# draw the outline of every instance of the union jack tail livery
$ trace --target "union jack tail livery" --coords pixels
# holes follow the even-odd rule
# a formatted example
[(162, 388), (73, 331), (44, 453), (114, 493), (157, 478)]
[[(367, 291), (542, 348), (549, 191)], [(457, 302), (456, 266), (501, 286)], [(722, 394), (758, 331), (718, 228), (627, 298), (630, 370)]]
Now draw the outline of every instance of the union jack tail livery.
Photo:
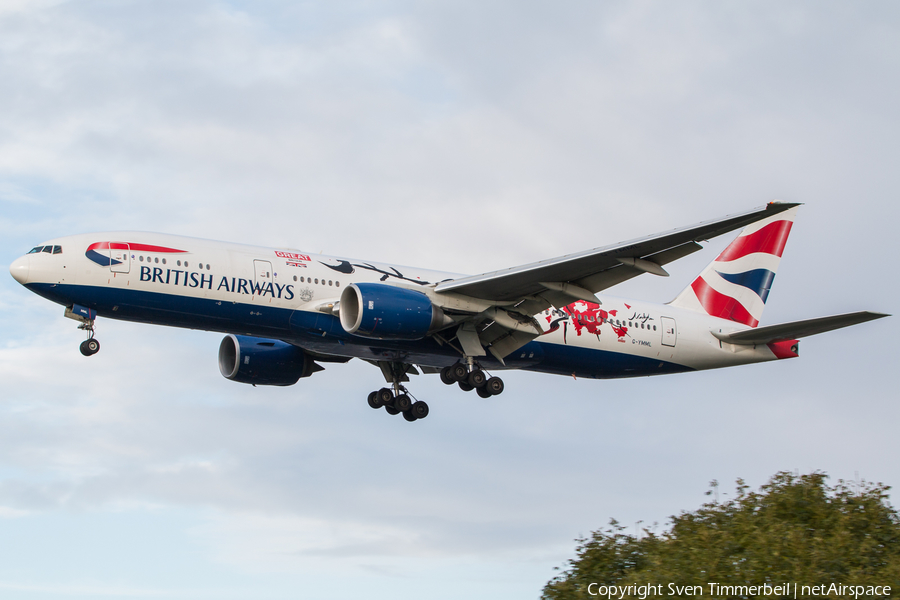
[(798, 208), (795, 207), (745, 227), (739, 236), (686, 288), (669, 304), (755, 327), (758, 325)]

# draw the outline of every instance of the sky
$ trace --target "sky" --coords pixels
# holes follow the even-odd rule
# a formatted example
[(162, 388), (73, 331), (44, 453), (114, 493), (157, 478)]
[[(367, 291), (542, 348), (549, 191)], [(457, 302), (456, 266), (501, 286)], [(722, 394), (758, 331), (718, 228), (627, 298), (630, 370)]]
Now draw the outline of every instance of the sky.
[[(763, 325), (857, 310), (897, 313), (898, 282), (893, 265), (900, 184), (900, 5), (894, 2), (568, 2), (197, 2), (0, 0), (0, 262), (6, 265), (45, 239), (83, 232), (134, 229), (274, 246), (472, 274), (518, 265), (684, 226), (780, 200), (803, 203), (762, 318)], [(429, 419), (411, 424), (367, 408), (366, 394), (384, 383), (379, 371), (359, 361), (333, 366), (289, 388), (256, 388), (226, 381), (215, 366), (220, 334), (99, 320), (100, 354), (86, 359), (77, 351), (83, 335), (62, 310), (1, 275), (0, 309), (6, 317), (0, 340), (0, 597), (14, 599), (84, 598), (533, 599), (574, 553), (575, 540), (617, 519), (631, 530), (664, 530), (669, 516), (699, 507), (714, 478), (726, 500), (739, 476), (756, 488), (778, 471), (826, 471), (832, 478), (900, 484), (895, 317), (805, 339), (799, 359), (704, 372), (614, 382), (507, 372), (505, 393), (486, 401), (421, 375), (409, 387), (432, 407)], [(731, 240), (727, 235), (668, 268), (671, 278), (642, 276), (609, 291), (617, 295), (668, 302)]]

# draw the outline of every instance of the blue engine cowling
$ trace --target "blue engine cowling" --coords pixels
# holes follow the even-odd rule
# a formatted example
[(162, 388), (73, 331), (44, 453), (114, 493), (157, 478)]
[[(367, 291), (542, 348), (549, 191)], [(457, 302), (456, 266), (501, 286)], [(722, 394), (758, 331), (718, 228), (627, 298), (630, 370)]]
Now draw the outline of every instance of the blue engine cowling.
[(440, 308), (435, 306), (425, 294), (419, 291), (382, 284), (368, 283), (355, 283), (348, 286), (342, 291), (339, 308), (341, 325), (346, 332), (354, 335), (371, 338), (395, 340), (422, 340), (429, 332), (442, 326), (447, 320)]
[(306, 377), (321, 369), (302, 349), (278, 340), (228, 334), (220, 343), (218, 358), (220, 373), (229, 380), (257, 385), (287, 386), (295, 384), (301, 377)]

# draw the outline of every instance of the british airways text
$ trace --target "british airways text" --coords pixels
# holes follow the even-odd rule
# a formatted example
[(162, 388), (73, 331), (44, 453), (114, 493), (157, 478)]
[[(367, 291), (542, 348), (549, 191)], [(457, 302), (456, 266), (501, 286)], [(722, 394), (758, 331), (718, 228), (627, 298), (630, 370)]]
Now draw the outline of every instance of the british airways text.
[[(192, 288), (206, 288), (212, 291), (214, 280), (213, 275), (209, 274), (162, 268), (142, 266), (140, 280), (171, 285), (179, 285)], [(230, 278), (222, 276), (216, 290), (218, 291), (223, 289), (227, 292), (259, 296), (269, 295), (274, 298), (289, 300), (294, 298), (293, 285), (281, 285), (277, 283), (260, 283), (241, 278)]]

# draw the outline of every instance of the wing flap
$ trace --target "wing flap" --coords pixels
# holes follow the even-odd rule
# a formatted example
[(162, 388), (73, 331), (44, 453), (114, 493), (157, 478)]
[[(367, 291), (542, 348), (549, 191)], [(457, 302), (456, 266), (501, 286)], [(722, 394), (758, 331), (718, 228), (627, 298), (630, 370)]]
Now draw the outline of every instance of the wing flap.
[(758, 345), (781, 341), (798, 339), (854, 325), (889, 316), (888, 314), (866, 311), (809, 319), (729, 333), (711, 332), (715, 337), (725, 342), (737, 345)]

